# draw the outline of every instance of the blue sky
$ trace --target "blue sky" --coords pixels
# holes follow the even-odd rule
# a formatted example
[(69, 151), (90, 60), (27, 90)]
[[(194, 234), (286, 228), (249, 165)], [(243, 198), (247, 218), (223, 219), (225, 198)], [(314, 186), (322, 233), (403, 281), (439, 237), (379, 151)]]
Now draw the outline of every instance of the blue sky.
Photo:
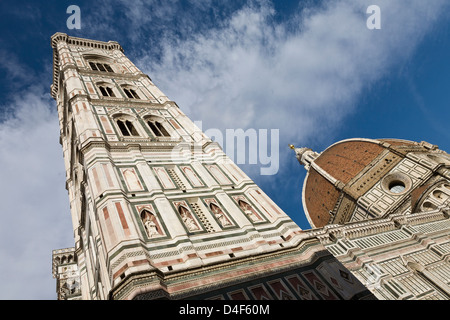
[[(52, 52), (49, 38), (56, 32), (105, 41), (116, 40), (122, 45), (127, 56), (163, 90), (192, 120), (201, 121), (203, 129), (279, 129), (279, 170), (276, 175), (260, 175), (260, 165), (241, 164), (242, 169), (303, 229), (310, 228), (302, 211), (301, 190), (306, 171), (297, 162), (288, 145), (305, 146), (320, 152), (334, 142), (348, 138), (398, 138), (430, 142), (449, 152), (450, 50), (450, 18), (447, 13), (450, 5), (446, 0), (274, 1), (214, 1), (210, 0), (158, 1), (93, 0), (87, 1), (6, 1), (0, 2), (0, 144), (0, 185), (2, 222), (0, 226), (0, 279), (3, 288), (0, 299), (55, 299), (55, 282), (51, 276), (51, 250), (73, 246), (67, 191), (64, 187), (64, 170), (55, 103), (48, 93), (52, 78)], [(69, 30), (66, 25), (68, 5), (79, 5), (81, 12), (81, 30)], [(366, 26), (368, 5), (378, 5), (381, 10), (381, 30), (369, 30)]]

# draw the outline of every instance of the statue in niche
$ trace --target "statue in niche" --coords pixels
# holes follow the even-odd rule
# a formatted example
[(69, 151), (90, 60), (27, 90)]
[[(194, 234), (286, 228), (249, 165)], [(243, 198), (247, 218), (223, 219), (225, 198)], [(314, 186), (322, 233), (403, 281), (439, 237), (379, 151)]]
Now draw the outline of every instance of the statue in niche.
[(157, 224), (155, 222), (155, 217), (151, 213), (146, 210), (145, 210), (141, 213), (141, 217), (143, 221), (148, 237), (150, 237), (150, 238), (154, 236), (160, 235)]
[(221, 224), (222, 226), (226, 226), (231, 225), (230, 221), (227, 218), (221, 209), (216, 205), (212, 203), (211, 202), (210, 207), (211, 209), (214, 214)]
[(184, 223), (190, 232), (191, 231), (195, 231), (200, 230), (199, 226), (197, 225), (190, 215), (189, 210), (182, 206), (179, 207), (179, 212), (181, 216)]
[(250, 219), (255, 222), (260, 220), (260, 219), (256, 214), (253, 209), (247, 202), (240, 200), (239, 201), (239, 206)]
[(155, 223), (152, 219), (148, 218), (144, 223), (145, 227), (147, 231), (148, 236), (151, 237), (159, 234), (158, 231), (157, 227)]

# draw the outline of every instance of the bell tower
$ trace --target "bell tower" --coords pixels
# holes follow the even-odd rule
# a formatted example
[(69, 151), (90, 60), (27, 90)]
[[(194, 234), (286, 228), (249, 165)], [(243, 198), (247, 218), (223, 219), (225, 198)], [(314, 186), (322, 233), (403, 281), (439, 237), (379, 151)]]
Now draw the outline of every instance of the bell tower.
[[(313, 269), (332, 257), (314, 237), (307, 236), (243, 171), (226, 156), (219, 145), (204, 135), (184, 113), (143, 73), (126, 57), (121, 46), (115, 41), (104, 42), (72, 37), (62, 33), (57, 33), (50, 38), (54, 56), (54, 71), (51, 93), (57, 104), (60, 127), (60, 140), (63, 150), (66, 172), (66, 186), (69, 196), (75, 243), (74, 253), (79, 280), (71, 274), (72, 282), (80, 283), (80, 299), (179, 299), (191, 297), (232, 299), (270, 293), (261, 289), (251, 292), (241, 287), (227, 290), (238, 283), (261, 281), (282, 271), (290, 271), (294, 276), (299, 268)], [(355, 287), (347, 290), (347, 295), (352, 296), (365, 290), (355, 281)], [(309, 293), (312, 289), (303, 283), (308, 278), (291, 278)], [(62, 260), (54, 256), (54, 269), (58, 271)], [(323, 289), (334, 284), (322, 278)], [(277, 290), (288, 290), (277, 284)], [(55, 277), (63, 279), (62, 275), (55, 272)], [(311, 277), (318, 277), (311, 270)]]

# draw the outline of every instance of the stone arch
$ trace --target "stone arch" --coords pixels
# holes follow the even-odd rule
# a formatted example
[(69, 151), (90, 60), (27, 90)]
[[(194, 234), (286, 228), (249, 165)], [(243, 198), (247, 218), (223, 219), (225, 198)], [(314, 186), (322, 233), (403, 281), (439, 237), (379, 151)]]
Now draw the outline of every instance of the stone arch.
[(138, 130), (138, 126), (136, 118), (128, 114), (122, 113), (118, 113), (113, 115), (113, 118), (116, 125), (119, 130), (118, 131), (124, 136), (141, 136), (141, 135)]
[(86, 63), (90, 68), (93, 71), (108, 72), (112, 73), (116, 72), (116, 68), (114, 59), (111, 58), (103, 55), (90, 53), (91, 54), (85, 54), (82, 56)]
[(441, 190), (440, 189), (436, 189), (432, 192), (432, 196), (438, 200), (439, 202), (443, 202), (449, 199), (449, 195)]
[(426, 200), (422, 205), (422, 209), (425, 211), (430, 211), (438, 209), (437, 205), (428, 200)]
[(121, 88), (127, 97), (127, 98), (132, 99), (142, 99), (143, 95), (139, 88), (137, 86), (130, 84), (126, 83), (120, 85)]
[(118, 97), (118, 93), (114, 83), (109, 82), (104, 80), (100, 80), (95, 82), (96, 85), (101, 94), (101, 96), (106, 97), (114, 98)]
[(159, 137), (169, 137), (171, 136), (170, 132), (172, 128), (168, 125), (167, 121), (162, 117), (154, 115), (149, 115), (144, 117), (144, 119), (151, 132), (152, 132), (154, 136)]

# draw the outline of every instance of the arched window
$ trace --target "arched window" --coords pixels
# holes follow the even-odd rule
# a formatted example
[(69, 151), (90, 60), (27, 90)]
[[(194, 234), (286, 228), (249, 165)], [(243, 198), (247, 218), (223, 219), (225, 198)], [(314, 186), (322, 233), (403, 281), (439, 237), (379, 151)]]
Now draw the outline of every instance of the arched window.
[(153, 118), (149, 118), (148, 120), (147, 118), (147, 123), (150, 129), (155, 136), (160, 137), (170, 137), (170, 135), (161, 122)]
[(435, 204), (430, 202), (431, 201), (425, 201), (422, 206), (423, 210), (426, 211), (430, 211), (438, 209), (438, 208)]
[(123, 136), (139, 136), (139, 134), (131, 121), (127, 119), (126, 119), (121, 118), (116, 120), (118, 126)]
[(170, 136), (169, 134), (161, 123), (157, 121), (155, 121), (155, 124), (156, 126), (163, 136)]
[(102, 96), (107, 97), (116, 97), (114, 93), (112, 88), (110, 86), (103, 84), (99, 85), (98, 86), (98, 87), (102, 95)]
[(106, 63), (94, 62), (90, 61), (89, 64), (92, 70), (96, 71), (109, 72), (114, 72), (110, 66), (110, 65)]
[(432, 194), (436, 199), (437, 197), (438, 201), (442, 202), (448, 199), (450, 197), (447, 194), (440, 190), (435, 190), (435, 192), (434, 190)]
[(140, 99), (139, 95), (137, 93), (134, 89), (130, 88), (123, 88), (124, 91), (128, 98), (133, 99)]

